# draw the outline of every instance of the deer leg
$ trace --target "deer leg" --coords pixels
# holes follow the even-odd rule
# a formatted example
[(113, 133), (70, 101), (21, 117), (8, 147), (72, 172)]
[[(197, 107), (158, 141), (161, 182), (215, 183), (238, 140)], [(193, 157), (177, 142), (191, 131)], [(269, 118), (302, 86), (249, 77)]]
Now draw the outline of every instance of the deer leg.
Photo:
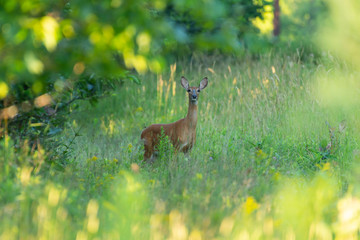
[(185, 146), (180, 150), (185, 154), (188, 154), (192, 148), (192, 146), (193, 145), (189, 144)]
[(151, 158), (153, 154), (153, 150), (152, 146), (149, 146), (149, 145), (145, 143), (144, 146), (144, 158), (143, 162), (149, 162), (149, 161)]
[(152, 151), (145, 145), (144, 160), (142, 161), (147, 162), (148, 162), (149, 159), (151, 159), (152, 153)]

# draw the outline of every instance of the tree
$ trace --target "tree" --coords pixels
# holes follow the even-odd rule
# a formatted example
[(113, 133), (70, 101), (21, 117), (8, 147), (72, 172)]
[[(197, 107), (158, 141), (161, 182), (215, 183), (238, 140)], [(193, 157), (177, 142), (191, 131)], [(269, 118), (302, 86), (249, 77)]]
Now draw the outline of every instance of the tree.
[(273, 4), (274, 12), (274, 16), (273, 23), (274, 27), (273, 34), (276, 38), (277, 37), (280, 35), (280, 11), (279, 0), (274, 0)]
[[(55, 116), (57, 111), (77, 99), (88, 99), (93, 101), (106, 90), (127, 80), (139, 82), (137, 73), (141, 74), (147, 71), (158, 72), (162, 70), (167, 57), (180, 52), (187, 48), (191, 51), (208, 51), (216, 49), (226, 52), (238, 52), (242, 47), (240, 39), (250, 27), (250, 18), (261, 15), (262, 1), (238, 0), (191, 1), (165, 0), (152, 1), (148, 0), (106, 0), (102, 1), (74, 0), (53, 1), (49, 0), (8, 0), (1, 3), (0, 14), (1, 31), (0, 38), (0, 99), (1, 119), (17, 118), (15, 122), (21, 120), (16, 126), (25, 125), (30, 117), (38, 116), (38, 121), (47, 116)], [(41, 108), (49, 105), (56, 106), (46, 109)], [(13, 127), (16, 134), (19, 127)]]

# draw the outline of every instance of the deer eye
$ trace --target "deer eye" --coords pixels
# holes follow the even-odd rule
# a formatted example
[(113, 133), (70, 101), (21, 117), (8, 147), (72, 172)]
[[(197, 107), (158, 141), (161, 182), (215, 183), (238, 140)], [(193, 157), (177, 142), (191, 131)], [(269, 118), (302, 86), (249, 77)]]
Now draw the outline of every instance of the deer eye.
[(188, 88), (187, 92), (191, 92), (190, 88), (189, 90)]
[(200, 90), (200, 89), (198, 89), (197, 91), (199, 94)]

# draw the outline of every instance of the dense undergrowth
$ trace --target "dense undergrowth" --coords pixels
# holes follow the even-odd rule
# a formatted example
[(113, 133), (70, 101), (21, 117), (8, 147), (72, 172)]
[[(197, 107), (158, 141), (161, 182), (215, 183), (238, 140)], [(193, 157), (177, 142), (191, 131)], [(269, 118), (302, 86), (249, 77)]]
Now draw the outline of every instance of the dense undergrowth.
[[(268, 54), (255, 59), (194, 56), (191, 60), (174, 63), (170, 70), (160, 75), (148, 74), (142, 76), (143, 85), (125, 84), (110, 96), (99, 101), (95, 108), (84, 102), (70, 115), (62, 136), (54, 136), (62, 145), (53, 151), (63, 154), (64, 168), (51, 167), (46, 161), (47, 154), (42, 148), (30, 149), (27, 145), (14, 152), (12, 140), (7, 136), (1, 143), (0, 168), (0, 239), (162, 239), (166, 238), (175, 239), (296, 239), (357, 239), (360, 225), (360, 198), (357, 183), (359, 176), (359, 111), (356, 93), (360, 88), (356, 81), (360, 73), (328, 54), (315, 60), (310, 54), (306, 59), (297, 54), (291, 56)], [(142, 163), (143, 147), (139, 138), (142, 129), (152, 123), (169, 123), (186, 116), (188, 101), (178, 81), (183, 74), (190, 81), (190, 85), (197, 85), (204, 76), (209, 77), (209, 85), (200, 95), (196, 144), (190, 155), (174, 154), (165, 137), (160, 146), (161, 152), (153, 165)], [(352, 88), (342, 88), (335, 84), (339, 81)]]

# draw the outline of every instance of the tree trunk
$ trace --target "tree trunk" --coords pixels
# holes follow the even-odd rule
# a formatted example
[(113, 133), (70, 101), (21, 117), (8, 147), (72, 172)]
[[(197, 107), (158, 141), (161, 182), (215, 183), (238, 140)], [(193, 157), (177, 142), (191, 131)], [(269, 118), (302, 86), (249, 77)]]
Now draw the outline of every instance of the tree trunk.
[(274, 37), (278, 37), (280, 34), (280, 11), (279, 0), (274, 0), (273, 4), (274, 10), (274, 15), (273, 24), (274, 28), (273, 33)]

